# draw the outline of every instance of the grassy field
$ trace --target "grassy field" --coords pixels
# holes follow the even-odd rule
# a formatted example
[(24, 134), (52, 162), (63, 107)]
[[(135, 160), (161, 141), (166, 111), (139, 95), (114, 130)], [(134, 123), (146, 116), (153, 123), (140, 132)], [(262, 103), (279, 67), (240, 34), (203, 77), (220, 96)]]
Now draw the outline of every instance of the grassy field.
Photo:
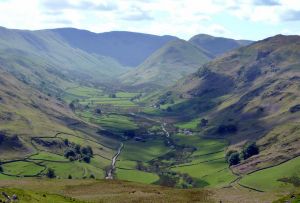
[(137, 164), (137, 163), (136, 161), (122, 160), (118, 160), (116, 163), (117, 167), (125, 169), (135, 169)]
[(156, 138), (158, 139), (148, 140), (145, 142), (138, 142), (133, 140), (125, 142), (124, 143), (124, 148), (120, 156), (121, 161), (122, 160), (126, 160), (137, 161), (139, 160), (145, 162), (149, 161), (155, 158), (168, 152), (169, 148), (165, 146), (163, 141), (164, 140)]
[(226, 141), (224, 140), (208, 139), (202, 138), (196, 135), (191, 136), (187, 136), (182, 134), (177, 134), (174, 138), (176, 142), (176, 143), (185, 145), (192, 146), (196, 147), (197, 150), (193, 153), (193, 156), (200, 155), (204, 155), (219, 152), (224, 151), (228, 145)]
[(74, 162), (64, 163), (48, 162), (46, 161), (42, 163), (44, 164), (48, 167), (54, 169), (57, 176), (61, 178), (67, 179), (70, 174), (73, 178), (77, 178), (81, 179), (84, 178), (88, 178), (92, 175), (96, 176), (94, 177), (100, 179), (104, 178), (104, 171), (100, 168), (95, 167), (94, 165), (76, 161)]
[(82, 112), (78, 112), (77, 115), (82, 118), (88, 121), (98, 125), (105, 129), (118, 134), (121, 133), (122, 135), (124, 131), (130, 130), (134, 130), (138, 128), (137, 124), (129, 117), (122, 115), (114, 114), (96, 115), (93, 113), (89, 111), (84, 111)]
[(110, 105), (118, 107), (132, 107), (137, 105), (131, 101), (131, 97), (132, 98), (139, 94), (140, 93), (135, 93), (125, 92), (119, 91), (114, 93), (115, 96), (112, 96), (112, 93), (110, 93), (106, 92), (101, 89), (82, 86), (79, 87), (76, 87), (70, 88), (66, 90), (66, 94), (64, 96), (64, 100), (68, 102), (71, 102), (72, 100), (79, 99), (79, 102), (84, 105)]
[(187, 122), (183, 122), (175, 124), (175, 126), (181, 129), (187, 129), (196, 130), (200, 122), (200, 120), (198, 117), (197, 119), (193, 119), (193, 120)]
[(40, 160), (38, 159), (53, 161), (69, 161), (69, 160), (62, 156), (55, 154), (47, 152), (39, 152), (39, 153), (35, 155), (30, 157), (30, 159), (35, 160)]
[(21, 161), (16, 161), (18, 162), (14, 162), (3, 164), (3, 169), (5, 173), (6, 174), (18, 176), (31, 176), (35, 175), (44, 170), (44, 167), (43, 167), (31, 162)]
[(219, 187), (227, 185), (233, 180), (235, 179), (235, 176), (229, 171), (228, 166), (223, 159), (219, 159), (221, 160), (209, 161), (193, 165), (179, 165), (172, 168), (172, 170), (177, 172), (186, 173), (197, 180), (199, 180), (202, 182), (202, 186), (213, 187)]
[(209, 139), (205, 139), (195, 135), (193, 136), (189, 136), (178, 134), (174, 138), (175, 142), (178, 144), (194, 147), (196, 149), (188, 159), (188, 162), (183, 164), (172, 166), (171, 170), (182, 173), (187, 173), (192, 177), (199, 181), (199, 186), (212, 187), (222, 187), (227, 185), (236, 178), (231, 172), (228, 168), (228, 165), (225, 161), (225, 151), (227, 144), (227, 142), (223, 140)]
[(292, 190), (296, 187), (291, 183), (280, 181), (278, 180), (284, 178), (288, 178), (295, 179), (294, 180), (297, 185), (297, 177), (298, 179), (298, 185), (299, 187), (300, 171), (300, 157), (297, 158), (293, 159), (280, 165), (263, 170), (247, 175), (243, 178), (241, 179), (240, 183), (246, 186), (265, 191), (278, 190), (278, 191), (287, 190)]
[(159, 178), (157, 174), (145, 172), (143, 171), (133, 170), (117, 169), (117, 177), (118, 179), (130, 181), (142, 183), (149, 184), (156, 182)]

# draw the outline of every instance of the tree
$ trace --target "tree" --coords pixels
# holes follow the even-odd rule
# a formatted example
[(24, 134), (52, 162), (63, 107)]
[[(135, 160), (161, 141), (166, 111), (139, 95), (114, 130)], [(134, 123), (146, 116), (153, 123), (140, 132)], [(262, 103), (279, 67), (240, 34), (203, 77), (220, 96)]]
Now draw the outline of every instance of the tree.
[(166, 111), (167, 109), (167, 112), (172, 112), (174, 110), (170, 107), (171, 106), (167, 107)]
[(228, 160), (231, 155), (231, 154), (235, 153), (239, 153), (235, 150), (230, 150), (226, 153), (225, 158), (226, 162), (228, 162)]
[(81, 150), (81, 153), (85, 155), (90, 157), (93, 156), (93, 151), (91, 147), (89, 146), (85, 147), (84, 146)]
[(95, 179), (95, 177), (92, 173), (90, 176), (91, 179)]
[(228, 161), (228, 162), (230, 166), (239, 164), (240, 162), (240, 157), (238, 152), (234, 152), (229, 156)]
[(69, 146), (69, 140), (68, 139), (64, 139), (64, 144), (67, 146)]
[(201, 120), (199, 126), (202, 127), (203, 127), (207, 126), (208, 122), (208, 120), (204, 118), (202, 119)]
[(97, 108), (95, 111), (95, 113), (100, 115), (102, 112), (100, 108)]
[(46, 175), (48, 178), (52, 178), (51, 179), (56, 177), (54, 169), (50, 168), (48, 168)]
[(3, 172), (3, 168), (0, 164), (0, 173), (2, 173)]
[(69, 174), (68, 179), (72, 179), (72, 175), (70, 175)]
[(75, 152), (71, 149), (67, 149), (64, 154), (64, 155), (66, 158), (75, 157), (76, 156)]
[(131, 138), (135, 137), (135, 131), (133, 130), (127, 130), (125, 131), (124, 132), (124, 136), (129, 137), (127, 138)]
[(259, 149), (256, 144), (255, 142), (250, 142), (252, 143), (247, 143), (243, 148), (241, 155), (243, 159), (247, 159), (254, 155), (260, 154), (259, 153)]
[(237, 129), (237, 126), (233, 124), (228, 124), (230, 125), (220, 125), (218, 128), (217, 132), (220, 134), (235, 133), (236, 133)]
[(73, 111), (75, 110), (75, 105), (73, 101), (69, 104), (70, 109)]
[(83, 159), (84, 162), (89, 163), (90, 163), (90, 157), (88, 156), (84, 156)]
[(77, 154), (80, 154), (81, 148), (82, 147), (78, 144), (76, 144), (75, 149)]
[(116, 94), (114, 93), (113, 93), (108, 96), (111, 98), (116, 98)]

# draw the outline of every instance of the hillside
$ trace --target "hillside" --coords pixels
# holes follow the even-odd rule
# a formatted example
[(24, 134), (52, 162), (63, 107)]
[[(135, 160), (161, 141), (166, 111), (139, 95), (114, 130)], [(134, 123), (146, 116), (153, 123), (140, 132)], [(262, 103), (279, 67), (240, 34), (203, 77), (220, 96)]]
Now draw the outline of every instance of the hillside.
[[(75, 177), (81, 178), (92, 175), (96, 178), (105, 178), (105, 167), (110, 165), (110, 160), (119, 144), (118, 141), (99, 134), (101, 127), (82, 120), (75, 113), (71, 108), (70, 102), (64, 98), (66, 90), (85, 84), (89, 85), (96, 84), (100, 85), (111, 81), (114, 75), (117, 75), (125, 69), (112, 59), (87, 53), (83, 51), (74, 49), (62, 41), (59, 36), (48, 31), (33, 31), (12, 30), (1, 28), (0, 34), (0, 141), (1, 177), (31, 177), (44, 176), (48, 168), (55, 168), (57, 175), (63, 178), (68, 178), (67, 170)], [(75, 158), (70, 160), (65, 156), (65, 152), (73, 149), (77, 146), (77, 154)], [(92, 157), (85, 157), (81, 150), (85, 150), (89, 145), (96, 155)], [(85, 158), (87, 161), (80, 162)]]
[(226, 38), (220, 37), (216, 37), (204, 34), (200, 34), (193, 37), (189, 40), (189, 42), (201, 49), (205, 50), (208, 53), (213, 57), (216, 57), (221, 55), (227, 52), (240, 47), (248, 45), (252, 43), (252, 41), (246, 40), (237, 40)]
[(71, 46), (83, 50), (87, 52), (110, 57), (114, 59), (124, 66), (135, 67), (142, 63), (145, 59), (158, 49), (168, 42), (169, 42), (178, 38), (171, 36), (159, 36), (147, 34), (130, 32), (120, 31), (109, 32), (103, 33), (93, 33), (85, 30), (81, 30), (70, 28), (63, 28), (59, 29), (50, 30), (58, 34)]
[[(56, 89), (63, 89), (65, 85), (66, 81), (76, 81), (82, 83), (96, 82), (101, 83), (112, 81), (118, 75), (127, 70), (114, 60), (103, 56), (88, 53), (84, 51), (77, 49), (71, 47), (58, 35), (50, 31), (29, 31), (0, 28), (0, 62), (3, 68), (10, 72), (21, 80), (36, 87), (45, 89), (46, 88), (53, 93), (54, 93)], [(41, 87), (45, 84), (48, 87)]]
[(187, 42), (183, 40), (177, 40), (168, 43), (160, 49), (155, 52), (144, 62), (139, 66), (135, 69), (128, 72), (121, 76), (122, 82), (128, 85), (141, 86), (149, 85), (158, 86), (168, 86), (174, 84), (178, 79), (191, 73), (197, 70), (199, 66), (207, 62), (210, 58), (206, 54), (206, 53)]
[(175, 101), (175, 105), (172, 105), (173, 113), (180, 112), (180, 120), (187, 122), (204, 118), (208, 120), (207, 126), (203, 127), (195, 127), (200, 131), (203, 136), (222, 138), (230, 140), (231, 148), (239, 149), (247, 141), (252, 141), (256, 140), (261, 151), (259, 155), (252, 157), (233, 167), (234, 171), (244, 174), (259, 169), (289, 160), (300, 155), (299, 146), (299, 124), (300, 120), (299, 111), (300, 97), (299, 93), (300, 81), (300, 62), (299, 58), (300, 54), (300, 36), (288, 36), (278, 35), (252, 44), (252, 45), (235, 50), (202, 66), (196, 73), (189, 76), (184, 80), (180, 81), (172, 88), (172, 93), (168, 92), (162, 97), (164, 102)]

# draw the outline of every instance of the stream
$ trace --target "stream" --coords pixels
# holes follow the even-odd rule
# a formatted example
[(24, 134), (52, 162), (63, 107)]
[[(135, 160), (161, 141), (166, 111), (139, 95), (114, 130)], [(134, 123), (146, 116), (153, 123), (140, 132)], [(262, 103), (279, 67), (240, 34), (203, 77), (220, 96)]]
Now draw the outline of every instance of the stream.
[(107, 179), (113, 179), (113, 175), (112, 174), (115, 168), (116, 161), (122, 150), (124, 145), (125, 144), (121, 143), (119, 148), (118, 149), (117, 153), (115, 155), (112, 160), (111, 167), (108, 172), (106, 178)]

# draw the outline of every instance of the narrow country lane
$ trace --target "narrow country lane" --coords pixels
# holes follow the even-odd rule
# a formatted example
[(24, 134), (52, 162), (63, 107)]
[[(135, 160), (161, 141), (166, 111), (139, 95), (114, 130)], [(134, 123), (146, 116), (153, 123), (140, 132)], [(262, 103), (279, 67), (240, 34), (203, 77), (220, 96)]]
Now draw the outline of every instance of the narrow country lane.
[(124, 145), (125, 144), (121, 143), (119, 148), (118, 149), (117, 153), (116, 154), (113, 158), (112, 160), (111, 167), (108, 172), (106, 178), (107, 179), (113, 179), (113, 175), (112, 174), (115, 168), (116, 161), (122, 150)]

